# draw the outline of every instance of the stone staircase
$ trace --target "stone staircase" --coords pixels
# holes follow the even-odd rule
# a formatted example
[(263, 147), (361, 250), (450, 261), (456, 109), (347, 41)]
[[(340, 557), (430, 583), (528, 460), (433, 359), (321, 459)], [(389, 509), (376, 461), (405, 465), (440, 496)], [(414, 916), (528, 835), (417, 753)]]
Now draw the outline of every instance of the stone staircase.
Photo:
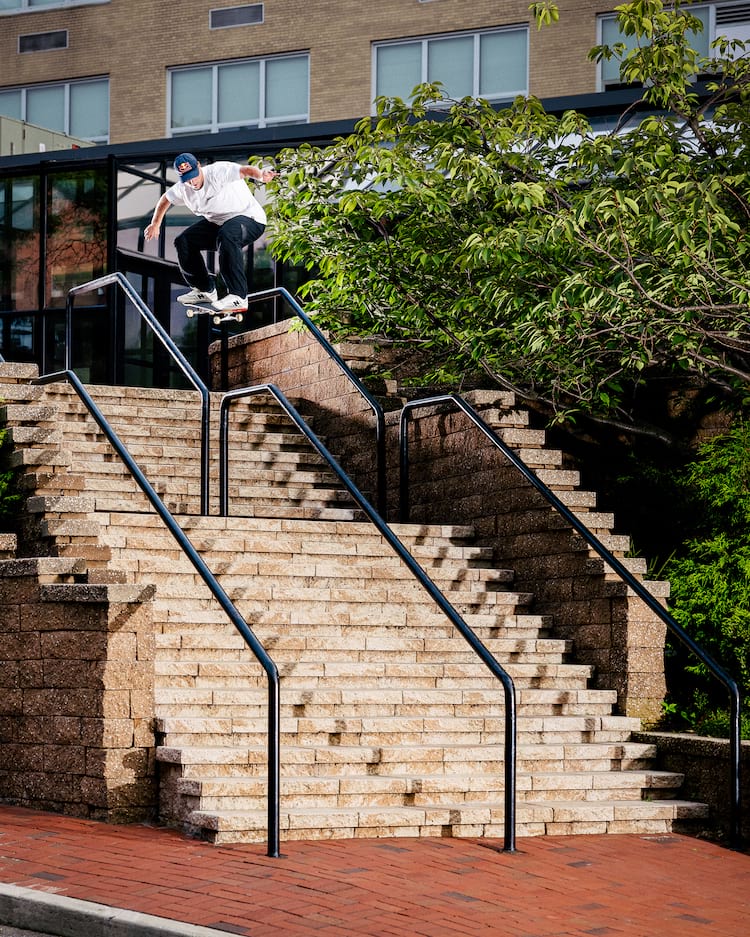
[[(501, 688), (383, 539), (337, 486), (335, 477), (272, 402), (238, 406), (231, 423), (230, 517), (199, 516), (198, 405), (190, 392), (95, 387), (92, 395), (279, 668), (281, 676), (281, 818), (283, 839), (379, 836), (503, 836), (504, 704)], [(46, 557), (44, 573), (60, 589), (92, 588), (140, 590), (148, 599), (153, 626), (153, 710), (161, 819), (216, 842), (254, 842), (266, 839), (266, 675), (68, 386), (33, 387), (19, 379), (4, 383), (4, 419), (13, 437), (12, 463), (20, 470), (27, 510), (19, 533), (18, 556)], [(655, 748), (630, 740), (640, 721), (613, 713), (616, 692), (590, 688), (591, 667), (576, 663), (572, 642), (553, 638), (550, 619), (533, 613), (534, 595), (513, 591), (513, 571), (494, 568), (492, 550), (476, 546), (468, 526), (394, 525), (396, 534), (514, 679), (518, 706), (518, 835), (619, 832), (659, 833), (706, 816), (706, 807), (678, 799), (682, 776), (653, 769)], [(530, 447), (531, 433), (518, 426), (512, 431)], [(0, 561), (0, 580), (7, 573), (18, 559)]]

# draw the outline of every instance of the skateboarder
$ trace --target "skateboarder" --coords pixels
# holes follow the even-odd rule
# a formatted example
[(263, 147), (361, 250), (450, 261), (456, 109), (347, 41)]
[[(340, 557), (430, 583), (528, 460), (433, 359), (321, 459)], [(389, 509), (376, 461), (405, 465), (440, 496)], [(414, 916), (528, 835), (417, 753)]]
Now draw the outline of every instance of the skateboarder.
[[(175, 158), (174, 167), (179, 176), (179, 181), (167, 189), (156, 204), (151, 221), (144, 231), (146, 241), (158, 237), (163, 219), (171, 205), (182, 204), (201, 218), (182, 232), (175, 240), (178, 262), (185, 281), (193, 289), (177, 298), (183, 304), (209, 304), (218, 312), (230, 312), (247, 309), (247, 283), (242, 249), (257, 240), (265, 230), (266, 214), (244, 181), (249, 178), (265, 184), (277, 175), (275, 171), (221, 160), (203, 167), (192, 153), (182, 153)], [(203, 250), (217, 250), (220, 270), (228, 295), (218, 298), (214, 279), (208, 271), (202, 254)]]

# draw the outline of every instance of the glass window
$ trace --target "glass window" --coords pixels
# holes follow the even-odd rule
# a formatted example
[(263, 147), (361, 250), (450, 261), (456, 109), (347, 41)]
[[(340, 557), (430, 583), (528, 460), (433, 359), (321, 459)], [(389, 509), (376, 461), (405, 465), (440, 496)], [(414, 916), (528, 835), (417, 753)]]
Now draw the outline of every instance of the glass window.
[[(46, 252), (46, 287), (45, 306), (50, 307), (64, 307), (69, 289), (103, 275), (106, 271), (107, 249), (107, 182), (105, 173), (88, 170), (51, 176), (49, 182)], [(77, 301), (80, 305), (100, 303), (96, 291), (82, 294)]]
[(41, 127), (93, 142), (107, 142), (109, 135), (109, 79), (31, 86), (0, 92), (0, 114)]
[(474, 39), (470, 35), (458, 38), (442, 39), (432, 41), (427, 45), (428, 62), (427, 77), (429, 82), (441, 82), (448, 94), (456, 99), (472, 95), (474, 87)]
[(298, 56), (269, 60), (266, 64), (266, 118), (268, 122), (277, 122), (294, 119), (307, 119), (308, 109), (308, 60), (306, 56)]
[(169, 72), (170, 134), (205, 131), (214, 132), (235, 127), (259, 127), (286, 122), (307, 122), (309, 112), (309, 56), (305, 54), (208, 65), (195, 68), (174, 69)]
[(209, 14), (210, 28), (215, 29), (258, 24), (263, 22), (264, 7), (262, 3), (258, 3), (230, 8), (223, 8), (211, 10)]
[(414, 42), (380, 46), (376, 51), (376, 81), (377, 95), (392, 97), (408, 97), (411, 92), (422, 80), (422, 44)]
[(22, 120), (22, 92), (18, 90), (4, 91), (0, 92), (0, 115), (18, 120)]
[[(600, 26), (601, 44), (612, 46), (617, 43), (623, 43), (625, 50), (621, 57), (614, 57), (607, 61), (603, 59), (599, 66), (600, 84), (605, 87), (620, 84), (620, 63), (637, 44), (636, 37), (623, 35), (620, 31), (618, 21), (615, 15), (600, 16)], [(713, 38), (710, 27), (711, 19), (711, 8), (707, 6), (697, 7), (690, 7), (688, 12), (703, 23), (703, 29), (700, 33), (688, 34), (689, 43), (701, 56), (708, 57), (710, 53), (710, 44)]]
[[(118, 169), (117, 186), (117, 249), (158, 257), (159, 239), (146, 242), (143, 233), (152, 216), (153, 210), (163, 191), (163, 187), (158, 165), (139, 167), (140, 171), (131, 173), (124, 169)], [(163, 226), (169, 225), (171, 213), (167, 213)]]
[(64, 133), (66, 128), (65, 99), (65, 86), (60, 85), (27, 89), (26, 94), (26, 101), (25, 120), (29, 123), (55, 131)]
[(528, 86), (528, 47), (526, 42), (519, 42), (517, 32), (508, 31), (480, 34), (479, 96), (490, 99), (495, 98), (514, 97), (518, 94), (523, 94)]
[(260, 114), (260, 62), (254, 61), (226, 65), (218, 69), (218, 122), (222, 125), (230, 125), (245, 122), (258, 122)]
[(414, 41), (376, 44), (374, 48), (374, 72), (375, 96), (392, 96), (408, 98), (416, 85), (424, 81), (441, 82), (450, 97), (459, 98), (469, 96), (500, 100), (526, 93), (528, 86), (528, 30), (526, 26), (450, 36), (436, 36)]
[(68, 30), (64, 29), (47, 32), (20, 35), (18, 41), (18, 47), (19, 53), (31, 53), (51, 50), (64, 49), (68, 48)]
[(38, 309), (39, 303), (39, 250), (40, 246), (38, 178), (18, 178), (0, 183), (2, 211), (0, 218), (0, 241), (3, 245), (2, 258), (0, 265), (0, 306), (3, 310), (26, 311)]
[(107, 140), (109, 131), (109, 104), (108, 83), (96, 82), (83, 82), (70, 85), (70, 102), (69, 133), (74, 137), (85, 140)]
[(180, 129), (205, 126), (210, 124), (212, 109), (212, 71), (209, 67), (175, 72), (172, 77), (172, 113), (171, 120), (173, 129)]
[(48, 7), (66, 7), (85, 4), (101, 3), (110, 2), (110, 0), (0, 0), (0, 14), (5, 13), (14, 13), (23, 11)]

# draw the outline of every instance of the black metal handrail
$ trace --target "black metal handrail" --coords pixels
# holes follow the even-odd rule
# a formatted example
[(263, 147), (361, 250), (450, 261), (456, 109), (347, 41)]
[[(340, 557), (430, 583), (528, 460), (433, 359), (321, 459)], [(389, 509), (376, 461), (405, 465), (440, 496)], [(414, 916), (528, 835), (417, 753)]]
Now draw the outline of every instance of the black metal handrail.
[(209, 390), (149, 308), (145, 304), (132, 285), (121, 272), (115, 272), (69, 289), (66, 306), (65, 371), (72, 371), (72, 314), (76, 295), (115, 285), (121, 287), (140, 315), (154, 332), (188, 381), (201, 394), (201, 514), (205, 515), (209, 514), (209, 470), (210, 448), (210, 399)]
[(370, 504), (294, 407), (274, 384), (263, 384), (227, 392), (222, 398), (220, 408), (220, 514), (227, 517), (228, 507), (228, 421), (230, 405), (239, 398), (264, 394), (273, 396), (301, 432), (328, 464), (357, 504), (437, 605), (445, 614), (495, 677), (502, 683), (506, 710), (504, 742), (504, 764), (505, 778), (504, 801), (504, 849), (508, 852), (515, 852), (516, 805), (515, 801), (516, 779), (516, 753), (517, 725), (515, 691), (512, 679), (412, 556), (384, 519)]
[(280, 843), (280, 681), (277, 667), (204, 561), (154, 489), (74, 372), (67, 369), (63, 371), (38, 377), (33, 383), (44, 384), (65, 380), (71, 384), (129, 471), (185, 554), (241, 635), (268, 676), (268, 840), (267, 855), (278, 859)]
[(376, 449), (377, 503), (379, 512), (384, 516), (386, 511), (386, 479), (385, 418), (383, 408), (351, 370), (321, 331), (290, 293), (284, 287), (276, 287), (251, 294), (247, 297), (248, 303), (252, 303), (275, 297), (279, 297), (286, 301), (328, 355), (365, 400), (375, 415), (376, 427)]
[(407, 402), (402, 409), (400, 423), (400, 520), (407, 523), (410, 511), (409, 500), (408, 416), (416, 409), (449, 403), (459, 408), (472, 422), (505, 456), (522, 475), (604, 560), (607, 564), (662, 621), (679, 640), (699, 658), (717, 680), (725, 686), (730, 696), (730, 764), (731, 780), (730, 835), (732, 846), (739, 848), (741, 843), (740, 713), (740, 697), (738, 685), (726, 671), (702, 648), (684, 630), (643, 585), (601, 542), (580, 520), (494, 431), (459, 394), (445, 394)]

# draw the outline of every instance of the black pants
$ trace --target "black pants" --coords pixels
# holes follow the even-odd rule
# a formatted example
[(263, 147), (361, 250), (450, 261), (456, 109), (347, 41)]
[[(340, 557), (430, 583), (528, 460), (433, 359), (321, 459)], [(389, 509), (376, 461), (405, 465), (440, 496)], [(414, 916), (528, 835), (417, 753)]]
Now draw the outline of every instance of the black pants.
[(207, 292), (214, 288), (213, 277), (208, 273), (202, 250), (217, 250), (220, 271), (228, 293), (243, 297), (247, 294), (247, 282), (243, 248), (251, 244), (263, 234), (265, 226), (246, 216), (239, 215), (221, 225), (202, 219), (187, 228), (175, 240), (178, 261), (183, 277), (189, 286)]

